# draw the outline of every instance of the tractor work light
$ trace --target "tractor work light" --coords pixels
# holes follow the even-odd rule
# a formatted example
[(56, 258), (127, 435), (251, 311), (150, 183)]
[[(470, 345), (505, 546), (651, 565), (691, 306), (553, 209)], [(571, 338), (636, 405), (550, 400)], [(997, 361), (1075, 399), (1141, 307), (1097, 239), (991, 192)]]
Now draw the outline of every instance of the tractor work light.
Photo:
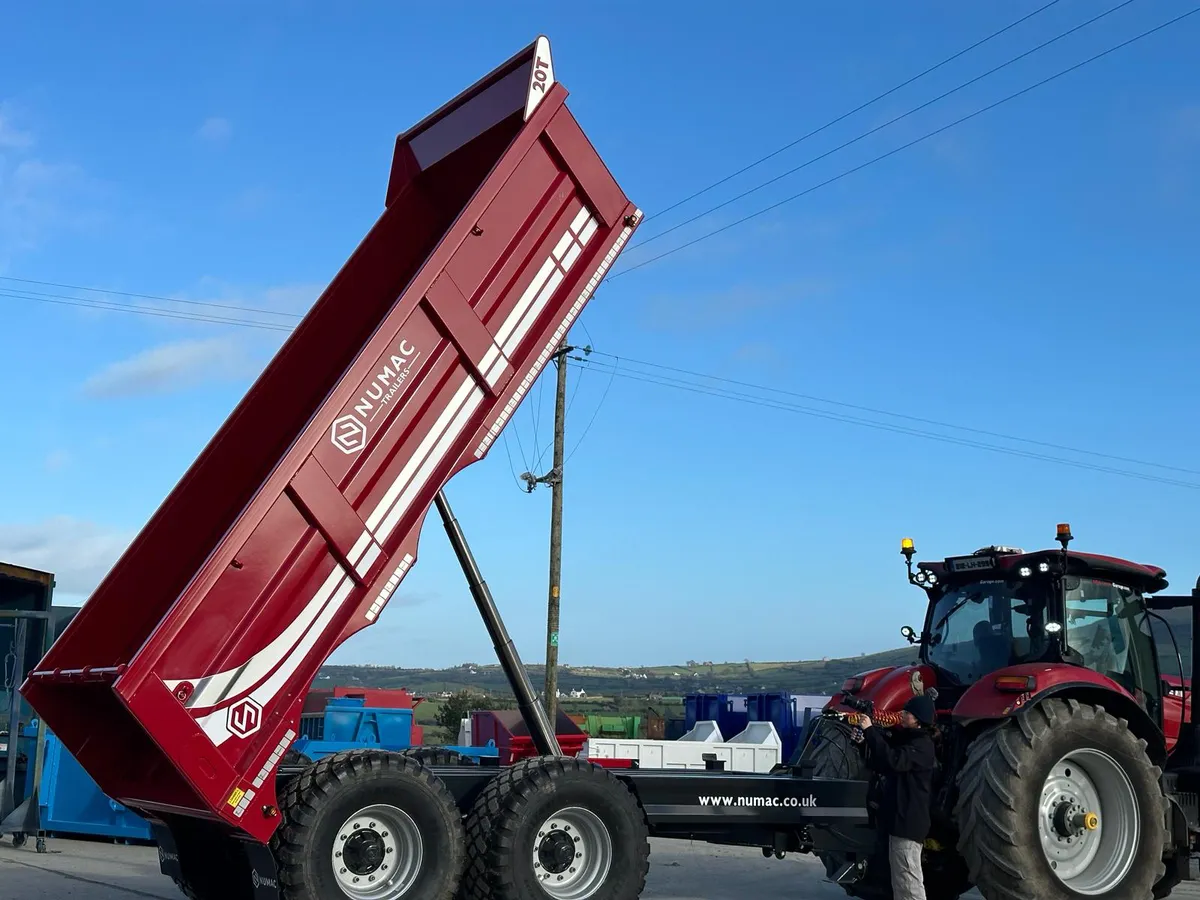
[(996, 677), (994, 681), (995, 688), (1000, 691), (1016, 693), (1033, 692), (1036, 688), (1036, 676), (1028, 676), (1002, 675)]
[(1019, 569), (1019, 573), (1020, 577), (1025, 578), (1030, 578), (1032, 574), (1032, 570), (1029, 566), (1024, 566)]
[(1048, 573), (1050, 569), (1049, 563), (1042, 561), (1044, 562), (1039, 563), (1038, 568), (1039, 572), (1043, 573)]

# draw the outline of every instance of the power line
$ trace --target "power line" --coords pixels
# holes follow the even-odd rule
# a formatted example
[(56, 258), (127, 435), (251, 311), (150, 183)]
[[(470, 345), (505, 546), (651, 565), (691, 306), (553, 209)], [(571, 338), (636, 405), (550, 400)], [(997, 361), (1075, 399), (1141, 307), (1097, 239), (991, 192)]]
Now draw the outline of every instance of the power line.
[(916, 437), (1008, 455), (1173, 486), (1200, 490), (1200, 483), (1176, 479), (1059, 457), (1047, 454), (996, 445), (981, 441), (875, 421), (751, 395), (722, 388), (712, 388), (672, 377), (622, 371), (594, 361), (584, 361), (584, 366), (599, 372), (608, 372), (614, 376), (653, 385), (657, 385), (730, 400), (877, 430)]
[(855, 137), (786, 171), (658, 233), (629, 243), (629, 250), (645, 245), (692, 223), (789, 176), (858, 142), (944, 99), (1080, 30), (1136, 1), (1124, 0), (1121, 3), (1003, 63)]
[[(0, 275), (0, 281), (8, 281), (47, 287), (51, 287), (157, 301), (257, 313), (298, 319), (303, 318), (300, 314), (239, 305), (200, 301), (146, 294), (105, 289), (54, 282)], [(50, 294), (48, 296), (63, 296)]]
[(597, 355), (628, 363), (752, 389), (840, 407), (877, 415), (881, 415), (938, 427), (952, 429), (1010, 441), (1026, 443), (1051, 449), (1093, 456), (1131, 464), (1195, 475), (1200, 475), (1200, 470), (1153, 462), (982, 429), (876, 408), (770, 386), (748, 382), (628, 357), (621, 357), (599, 351), (592, 351)]
[(1058, 72), (1022, 89), (891, 150), (788, 197), (648, 259), (610, 274), (607, 278), (609, 282), (630, 272), (643, 268), (708, 239), (756, 218), (860, 171), (968, 121), (1117, 51), (1200, 12), (1200, 6)]
[(60, 295), (40, 294), (29, 292), (21, 292), (0, 288), (0, 298), (22, 300), (91, 309), (139, 314), (180, 320), (251, 327), (268, 330), (290, 332), (295, 327), (279, 323), (266, 323), (240, 319), (149, 308), (127, 304), (82, 298), (73, 298)]
[(662, 215), (698, 197), (740, 175), (754, 168), (874, 104), (999, 36), (1057, 4), (1061, 0), (1051, 0), (1044, 5), (930, 67), (801, 137), (779, 148), (730, 174), (646, 217), (643, 222)]

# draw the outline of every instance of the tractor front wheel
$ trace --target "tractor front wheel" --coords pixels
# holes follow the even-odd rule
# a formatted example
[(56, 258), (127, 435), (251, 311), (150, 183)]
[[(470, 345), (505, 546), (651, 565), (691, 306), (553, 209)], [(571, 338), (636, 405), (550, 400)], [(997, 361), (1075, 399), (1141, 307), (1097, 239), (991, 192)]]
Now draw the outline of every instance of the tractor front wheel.
[(1066, 900), (1086, 896), (1126, 900), (1147, 898), (1165, 871), (1163, 860), (1166, 802), (1159, 783), (1160, 771), (1147, 756), (1146, 743), (1129, 731), (1128, 723), (1096, 706), (1052, 697), (985, 731), (971, 745), (959, 779), (959, 798), (955, 812), (959, 828), (958, 848), (967, 864), (971, 880), (988, 900)]

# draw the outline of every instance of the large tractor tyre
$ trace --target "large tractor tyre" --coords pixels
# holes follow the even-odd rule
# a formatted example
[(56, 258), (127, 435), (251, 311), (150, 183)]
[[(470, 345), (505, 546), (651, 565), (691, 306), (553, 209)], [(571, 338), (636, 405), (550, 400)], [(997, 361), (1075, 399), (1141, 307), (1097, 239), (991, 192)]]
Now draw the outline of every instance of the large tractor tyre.
[[(859, 747), (852, 738), (852, 729), (843, 723), (825, 721), (810, 750), (814, 777), (871, 781), (872, 776)], [(924, 851), (923, 856), (923, 879), (928, 900), (955, 900), (970, 888), (959, 860), (950, 853)], [(878, 841), (874, 855), (867, 860), (865, 872), (859, 881), (842, 885), (846, 895), (864, 900), (894, 900), (885, 839)], [(824, 850), (816, 853), (825, 868), (827, 878), (834, 880), (851, 861), (849, 853)], [(835, 827), (827, 830), (836, 837), (838, 833)], [(847, 844), (853, 839), (846, 835)]]
[(465, 863), (465, 843), (461, 816), (449, 789), (424, 766), (399, 754), (376, 750), (353, 750), (325, 757), (289, 783), (280, 804), (282, 821), (270, 843), (278, 865), (283, 900), (443, 900), (455, 894)]
[(637, 900), (643, 891), (649, 866), (648, 828), (643, 811), (629, 788), (610, 772), (578, 758), (542, 757), (520, 761), (493, 778), (475, 801), (466, 823), (469, 862), (459, 900)]
[(310, 765), (313, 760), (305, 754), (301, 753), (293, 748), (289, 748), (281, 758), (280, 765), (288, 767), (302, 767)]
[(441, 747), (429, 746), (409, 749), (401, 752), (402, 756), (415, 760), (427, 766), (440, 767), (463, 766), (475, 765), (475, 761), (458, 751), (451, 750)]
[(1128, 722), (1105, 712), (1103, 707), (1053, 697), (984, 732), (972, 742), (958, 782), (960, 796), (954, 813), (959, 826), (958, 848), (966, 862), (971, 879), (986, 900), (1073, 900), (1085, 896), (1122, 900), (1146, 900), (1166, 871), (1163, 859), (1167, 803), (1159, 784), (1160, 770), (1147, 758), (1146, 743), (1129, 731)]

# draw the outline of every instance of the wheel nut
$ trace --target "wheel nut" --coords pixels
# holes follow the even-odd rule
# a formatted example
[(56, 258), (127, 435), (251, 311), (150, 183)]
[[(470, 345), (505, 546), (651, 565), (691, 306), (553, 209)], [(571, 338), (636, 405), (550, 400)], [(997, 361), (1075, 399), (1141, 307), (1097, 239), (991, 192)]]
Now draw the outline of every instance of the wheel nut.
[(340, 851), (336, 851), (334, 856), (339, 858), (342, 856), (342, 852)]
[(583, 853), (578, 853), (577, 851), (576, 855), (576, 859), (578, 859), (582, 858)]
[(347, 871), (345, 867), (341, 867), (339, 871), (340, 874), (346, 874)]
[(386, 848), (386, 853), (390, 854), (394, 852), (394, 848), (390, 847)]

